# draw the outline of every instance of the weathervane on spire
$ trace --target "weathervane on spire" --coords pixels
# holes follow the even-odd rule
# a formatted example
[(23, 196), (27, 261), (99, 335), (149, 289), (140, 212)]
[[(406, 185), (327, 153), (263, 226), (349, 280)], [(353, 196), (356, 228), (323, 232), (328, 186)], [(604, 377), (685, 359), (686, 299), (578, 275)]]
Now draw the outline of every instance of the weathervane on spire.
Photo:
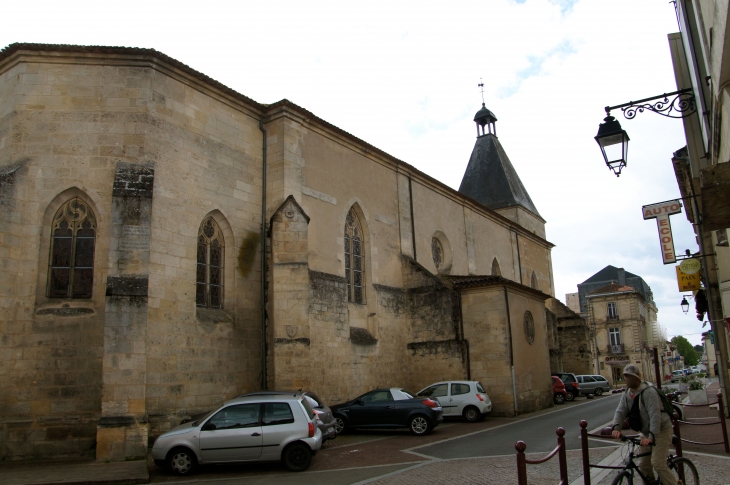
[(482, 78), (480, 76), (480, 82), (478, 85), (481, 91), (481, 94), (483, 105), (485, 104), (484, 99), (484, 86)]

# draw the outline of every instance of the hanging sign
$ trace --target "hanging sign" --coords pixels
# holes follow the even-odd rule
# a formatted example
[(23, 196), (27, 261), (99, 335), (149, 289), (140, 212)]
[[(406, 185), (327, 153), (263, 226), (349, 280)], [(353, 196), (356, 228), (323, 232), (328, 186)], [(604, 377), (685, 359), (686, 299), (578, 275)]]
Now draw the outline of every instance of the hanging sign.
[(681, 213), (681, 209), (682, 205), (680, 200), (670, 200), (672, 201), (663, 202), (642, 207), (643, 219), (656, 219), (659, 234), (663, 263), (666, 264), (671, 264), (676, 262), (675, 252), (669, 216), (675, 214)]
[(700, 274), (699, 272), (688, 274), (682, 271), (680, 264), (676, 268), (677, 279), (679, 291), (682, 292), (692, 291), (701, 289)]
[(679, 267), (681, 271), (686, 274), (694, 274), (699, 272), (701, 268), (701, 264), (699, 260), (694, 258), (683, 260)]

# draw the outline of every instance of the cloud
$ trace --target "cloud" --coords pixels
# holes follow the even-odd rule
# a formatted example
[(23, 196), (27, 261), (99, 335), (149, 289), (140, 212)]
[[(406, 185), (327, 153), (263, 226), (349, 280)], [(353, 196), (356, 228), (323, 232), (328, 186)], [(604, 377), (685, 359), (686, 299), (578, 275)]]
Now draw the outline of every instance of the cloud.
[(527, 57), (528, 62), (528, 66), (516, 73), (516, 79), (507, 86), (501, 87), (497, 95), (501, 98), (506, 98), (512, 96), (518, 92), (523, 82), (527, 79), (540, 76), (543, 71), (543, 66), (547, 61), (555, 59), (559, 60), (563, 59), (567, 56), (576, 52), (576, 47), (572, 42), (566, 39), (561, 43), (540, 56), (535, 56), (531, 55)]

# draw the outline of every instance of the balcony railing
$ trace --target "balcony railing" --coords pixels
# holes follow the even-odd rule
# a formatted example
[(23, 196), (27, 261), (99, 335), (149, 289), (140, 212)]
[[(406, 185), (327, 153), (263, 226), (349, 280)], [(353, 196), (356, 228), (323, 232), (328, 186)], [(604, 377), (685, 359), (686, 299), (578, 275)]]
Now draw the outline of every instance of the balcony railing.
[(624, 353), (624, 347), (623, 343), (618, 345), (609, 345), (607, 351), (612, 354), (620, 354)]

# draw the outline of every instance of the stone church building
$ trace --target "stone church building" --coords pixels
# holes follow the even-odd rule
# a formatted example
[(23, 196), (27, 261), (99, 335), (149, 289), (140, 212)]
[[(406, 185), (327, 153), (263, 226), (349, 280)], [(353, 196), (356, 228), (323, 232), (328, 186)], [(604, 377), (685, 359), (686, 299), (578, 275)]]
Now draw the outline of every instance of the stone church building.
[(261, 104), (152, 49), (14, 44), (0, 52), (0, 360), (0, 461), (78, 456), (117, 461), (143, 457), (151, 440), (187, 416), (209, 409), (240, 393), (267, 388), (311, 388), (332, 404), (379, 386), (402, 386), (415, 391), (439, 379), (481, 380), (493, 402), (496, 415), (515, 415), (552, 405), (547, 301), (554, 295), (551, 254), (544, 223), (496, 135), (496, 117), (483, 106), (475, 116), (478, 137), (458, 192), (285, 99), (273, 104)]

